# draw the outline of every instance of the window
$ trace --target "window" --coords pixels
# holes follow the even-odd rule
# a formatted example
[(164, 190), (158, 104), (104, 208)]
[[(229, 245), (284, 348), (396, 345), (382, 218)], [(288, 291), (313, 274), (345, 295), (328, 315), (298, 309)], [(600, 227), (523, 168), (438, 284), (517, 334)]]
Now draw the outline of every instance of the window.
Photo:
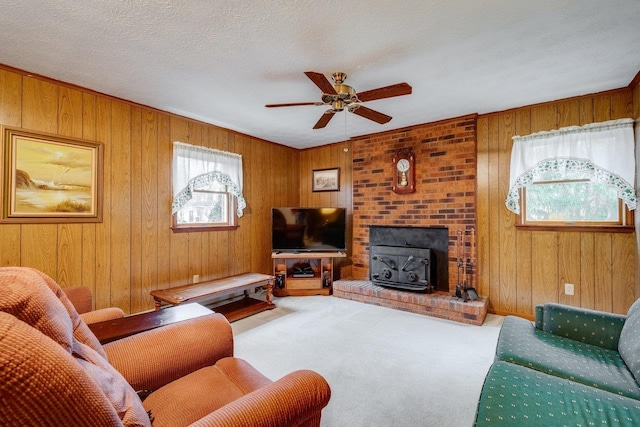
[(237, 154), (175, 142), (173, 160), (173, 184), (174, 198), (172, 207), (174, 231), (185, 231), (223, 229), (236, 226), (235, 217), (241, 217), (246, 203), (242, 194), (242, 158)]
[[(635, 171), (633, 132), (633, 119), (624, 119), (578, 127), (572, 127), (550, 132), (542, 132), (524, 137), (515, 136), (511, 162), (510, 189), (506, 203), (508, 209), (520, 215), (520, 225), (546, 228), (557, 227), (569, 228), (584, 227), (620, 228), (633, 226), (632, 210), (636, 208), (637, 200), (633, 186)], [(520, 197), (522, 201), (522, 213), (520, 207)]]
[(586, 180), (566, 181), (555, 181), (539, 182), (523, 188), (523, 205), (522, 224), (527, 225), (552, 226), (569, 226), (573, 225), (592, 226), (616, 226), (627, 225), (625, 212), (628, 212), (618, 197), (616, 190), (602, 183), (593, 183)]
[(175, 225), (180, 226), (198, 227), (205, 226), (234, 226), (233, 204), (231, 196), (227, 190), (226, 186), (217, 182), (213, 182), (207, 187), (193, 191), (192, 198), (175, 214)]

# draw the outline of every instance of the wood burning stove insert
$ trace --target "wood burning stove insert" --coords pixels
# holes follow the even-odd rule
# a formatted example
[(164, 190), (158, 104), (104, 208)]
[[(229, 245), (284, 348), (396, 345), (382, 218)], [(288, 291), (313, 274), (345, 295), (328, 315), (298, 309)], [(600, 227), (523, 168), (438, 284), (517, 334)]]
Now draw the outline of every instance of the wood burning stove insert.
[(448, 250), (449, 240), (448, 229), (444, 227), (414, 227), (370, 226), (370, 279), (374, 284), (382, 286), (430, 293), (437, 290), (448, 291)]

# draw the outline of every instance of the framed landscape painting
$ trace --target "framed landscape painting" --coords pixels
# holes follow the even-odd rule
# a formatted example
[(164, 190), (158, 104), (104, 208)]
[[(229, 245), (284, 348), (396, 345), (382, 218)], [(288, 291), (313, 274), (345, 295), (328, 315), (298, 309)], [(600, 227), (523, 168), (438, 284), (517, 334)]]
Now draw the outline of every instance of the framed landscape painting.
[(312, 181), (312, 192), (331, 191), (339, 191), (339, 168), (330, 168), (328, 169), (323, 169), (313, 170)]
[(2, 151), (3, 155), (2, 194), (3, 207), (0, 222), (27, 223), (102, 222), (102, 192), (103, 146), (99, 143), (77, 139), (33, 132), (15, 128), (4, 127), (2, 131), (3, 139)]

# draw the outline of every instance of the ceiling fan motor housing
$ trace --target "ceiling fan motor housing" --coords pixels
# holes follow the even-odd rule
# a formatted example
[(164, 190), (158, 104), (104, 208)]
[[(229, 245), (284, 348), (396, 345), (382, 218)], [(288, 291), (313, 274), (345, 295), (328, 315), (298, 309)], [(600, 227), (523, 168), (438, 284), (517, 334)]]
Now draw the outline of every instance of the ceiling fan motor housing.
[(332, 94), (322, 93), (322, 101), (328, 104), (335, 102), (337, 100), (343, 101), (347, 104), (358, 101), (355, 90), (351, 86), (343, 84), (334, 84), (333, 86), (338, 94)]

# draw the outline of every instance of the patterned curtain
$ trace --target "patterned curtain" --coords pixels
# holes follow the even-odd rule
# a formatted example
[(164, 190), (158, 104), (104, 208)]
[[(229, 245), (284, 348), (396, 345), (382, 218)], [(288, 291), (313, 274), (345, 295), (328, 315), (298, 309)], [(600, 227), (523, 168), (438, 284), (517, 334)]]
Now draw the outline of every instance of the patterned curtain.
[(631, 211), (637, 207), (637, 199), (634, 187), (635, 179), (635, 164), (633, 119), (622, 119), (580, 126), (575, 126), (547, 132), (540, 132), (524, 136), (513, 136), (514, 143), (511, 156), (510, 177), (510, 189), (505, 203), (507, 208), (516, 214), (520, 213), (518, 189), (543, 179), (548, 172), (553, 172), (555, 180), (569, 179), (577, 173), (593, 182), (602, 182), (616, 189), (619, 197)]
[(188, 144), (175, 141), (173, 145), (173, 191), (174, 199), (172, 205), (172, 214), (178, 212), (192, 197), (194, 190), (204, 188), (215, 181), (226, 185), (229, 191), (237, 200), (237, 216), (242, 217), (246, 202), (242, 193), (243, 174), (242, 169), (242, 156), (237, 154)]

